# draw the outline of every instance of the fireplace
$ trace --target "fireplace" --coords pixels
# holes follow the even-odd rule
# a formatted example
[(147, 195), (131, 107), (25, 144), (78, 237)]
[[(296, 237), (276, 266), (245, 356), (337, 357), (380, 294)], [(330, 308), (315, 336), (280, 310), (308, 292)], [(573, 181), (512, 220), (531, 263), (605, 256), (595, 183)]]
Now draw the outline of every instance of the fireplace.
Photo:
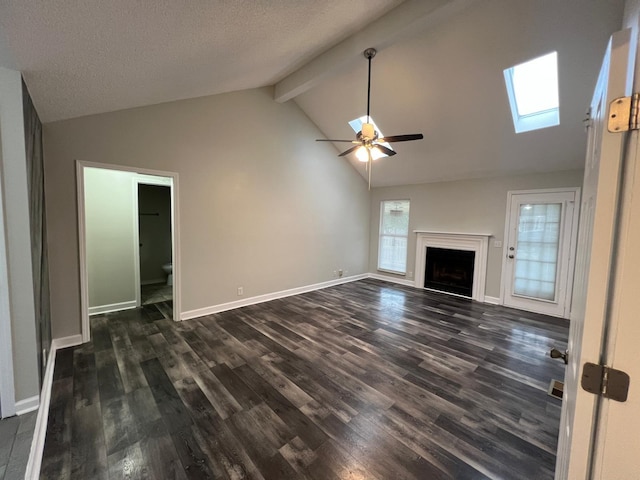
[(468, 297), (472, 297), (473, 291), (473, 286), (475, 255), (474, 251), (450, 249), (444, 248), (426, 247), (426, 262), (424, 287), (432, 289), (456, 294)]
[[(437, 232), (422, 230), (413, 230), (416, 234), (415, 287), (420, 288), (434, 288), (446, 293), (463, 295), (481, 302), (485, 302), (485, 291), (488, 251), (488, 241), (492, 234), (477, 233)], [(431, 249), (460, 252), (464, 255), (472, 255), (471, 259), (472, 267), (466, 274), (462, 274), (459, 267), (449, 267), (445, 270), (440, 269), (438, 282), (450, 284), (462, 277), (470, 281), (470, 286), (465, 286), (463, 291), (454, 291), (450, 289), (443, 289), (441, 284), (436, 287), (427, 285), (427, 259), (431, 254)]]

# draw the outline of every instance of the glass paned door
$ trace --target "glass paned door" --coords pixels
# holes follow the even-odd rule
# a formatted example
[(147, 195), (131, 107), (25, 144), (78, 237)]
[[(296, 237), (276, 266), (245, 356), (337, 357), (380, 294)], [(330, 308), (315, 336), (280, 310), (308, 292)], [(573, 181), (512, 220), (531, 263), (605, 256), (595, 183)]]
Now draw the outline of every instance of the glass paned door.
[(561, 202), (551, 204), (530, 204), (520, 205), (519, 219), (517, 235), (517, 255), (515, 259), (514, 290), (515, 295), (552, 301), (556, 300), (557, 274), (558, 270), (557, 266), (560, 235), (560, 224), (562, 208)]
[(521, 309), (558, 316), (567, 317), (569, 310), (568, 292), (571, 286), (572, 257), (575, 250), (575, 235), (577, 220), (575, 205), (577, 188), (566, 191), (532, 192), (511, 192), (508, 209), (504, 287), (504, 304)]

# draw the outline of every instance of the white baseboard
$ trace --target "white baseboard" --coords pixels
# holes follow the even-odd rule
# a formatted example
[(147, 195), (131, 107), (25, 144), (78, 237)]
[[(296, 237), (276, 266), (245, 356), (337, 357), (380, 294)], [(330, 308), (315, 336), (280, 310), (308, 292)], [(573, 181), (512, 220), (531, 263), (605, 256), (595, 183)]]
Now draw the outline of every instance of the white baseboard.
[(135, 300), (130, 301), (117, 303), (99, 306), (89, 307), (88, 311), (90, 316), (95, 315), (136, 308), (138, 306)]
[(208, 307), (182, 312), (180, 316), (180, 320), (187, 320), (246, 306), (266, 302), (272, 300), (300, 294), (322, 289), (337, 285), (356, 281), (368, 278), (370, 274), (360, 274), (319, 283), (252, 297), (237, 301), (225, 303)]
[(414, 287), (415, 285), (414, 280), (410, 280), (393, 276), (380, 274), (376, 273), (371, 273), (367, 276), (370, 278), (395, 283), (406, 286)]
[(16, 411), (16, 415), (21, 415), (37, 410), (39, 406), (40, 398), (39, 394), (19, 401), (18, 400), (15, 404)]
[(57, 350), (68, 347), (78, 345), (82, 343), (82, 335), (81, 334), (59, 338), (53, 340), (51, 346), (44, 376), (42, 389), (40, 397), (40, 405), (37, 416), (33, 438), (30, 451), (29, 459), (26, 467), (25, 480), (35, 480), (39, 478), (46, 436), (48, 417), (56, 355)]
[(64, 337), (53, 339), (51, 349), (59, 350), (65, 348), (82, 344), (82, 335), (80, 334)]
[(485, 295), (484, 299), (484, 303), (496, 305), (501, 305), (501, 300), (499, 297), (495, 297), (487, 296)]

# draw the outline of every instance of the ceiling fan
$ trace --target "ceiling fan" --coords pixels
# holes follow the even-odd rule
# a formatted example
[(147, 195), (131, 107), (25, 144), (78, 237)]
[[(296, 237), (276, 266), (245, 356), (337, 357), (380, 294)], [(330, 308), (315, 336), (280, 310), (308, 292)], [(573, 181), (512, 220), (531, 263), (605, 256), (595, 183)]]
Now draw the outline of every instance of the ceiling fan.
[(373, 158), (372, 151), (377, 151), (387, 156), (392, 156), (396, 154), (395, 151), (385, 146), (384, 143), (402, 142), (423, 139), (423, 134), (409, 134), (379, 137), (374, 125), (371, 121), (370, 114), (371, 72), (371, 61), (377, 52), (374, 48), (368, 48), (363, 52), (364, 56), (368, 61), (367, 113), (367, 123), (363, 123), (361, 129), (356, 135), (356, 140), (330, 139), (318, 139), (315, 141), (340, 142), (347, 142), (356, 144), (338, 155), (339, 156), (345, 156), (353, 152), (355, 152), (359, 160), (366, 163), (369, 176), (369, 189), (371, 185), (371, 170)]

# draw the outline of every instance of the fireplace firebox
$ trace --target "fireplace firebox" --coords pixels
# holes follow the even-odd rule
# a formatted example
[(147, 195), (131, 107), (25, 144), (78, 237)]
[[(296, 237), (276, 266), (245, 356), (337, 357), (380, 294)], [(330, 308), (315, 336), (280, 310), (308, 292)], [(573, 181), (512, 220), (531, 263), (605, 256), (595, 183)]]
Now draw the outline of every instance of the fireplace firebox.
[(448, 249), (444, 248), (426, 247), (426, 257), (425, 278), (424, 287), (432, 289), (456, 294), (468, 297), (473, 297), (473, 284), (475, 257), (475, 251)]

